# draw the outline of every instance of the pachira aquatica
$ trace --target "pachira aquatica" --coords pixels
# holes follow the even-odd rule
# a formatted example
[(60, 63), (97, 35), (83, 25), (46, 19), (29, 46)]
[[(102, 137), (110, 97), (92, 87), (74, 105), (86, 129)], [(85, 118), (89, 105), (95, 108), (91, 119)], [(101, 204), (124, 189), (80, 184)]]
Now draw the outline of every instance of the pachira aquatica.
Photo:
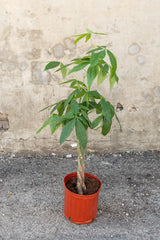
[[(115, 83), (118, 82), (118, 77), (116, 72), (117, 68), (117, 61), (115, 55), (105, 46), (97, 46), (93, 49), (92, 36), (95, 35), (105, 35), (107, 34), (94, 32), (88, 29), (86, 33), (72, 36), (76, 38), (73, 44), (77, 44), (81, 39), (85, 39), (85, 43), (91, 40), (91, 49), (81, 57), (72, 59), (69, 63), (65, 64), (59, 61), (52, 61), (47, 64), (44, 71), (54, 69), (54, 74), (60, 71), (63, 79), (68, 79), (59, 84), (68, 84), (72, 91), (66, 99), (63, 99), (42, 109), (41, 111), (48, 109), (50, 110), (50, 115), (39, 130), (36, 132), (38, 133), (49, 124), (52, 135), (61, 126), (62, 128), (60, 139), (60, 144), (63, 144), (70, 135), (72, 131), (75, 131), (77, 140), (78, 156), (77, 183), (77, 189), (79, 194), (83, 194), (86, 189), (84, 175), (85, 166), (84, 161), (85, 150), (88, 142), (87, 131), (89, 128), (93, 130), (101, 129), (102, 135), (106, 136), (110, 131), (112, 124), (112, 120), (114, 116), (120, 124), (113, 105), (108, 101), (105, 98), (98, 90), (92, 89), (93, 82), (96, 80), (98, 86), (103, 83), (105, 79), (109, 80), (110, 89), (112, 89)], [(89, 117), (92, 112), (95, 112), (94, 116), (94, 120), (91, 121)], [(78, 76), (80, 72), (84, 73), (81, 81)], [(77, 77), (68, 78), (74, 74)]]

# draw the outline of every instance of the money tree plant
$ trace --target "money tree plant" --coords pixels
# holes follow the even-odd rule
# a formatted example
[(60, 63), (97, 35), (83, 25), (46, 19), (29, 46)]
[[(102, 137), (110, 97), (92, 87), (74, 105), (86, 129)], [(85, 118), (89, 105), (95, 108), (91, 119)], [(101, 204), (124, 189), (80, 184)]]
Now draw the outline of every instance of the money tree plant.
[[(60, 71), (63, 79), (67, 78), (67, 80), (59, 84), (68, 84), (72, 91), (67, 98), (48, 106), (40, 111), (42, 111), (49, 108), (50, 112), (49, 117), (37, 132), (38, 133), (49, 124), (52, 135), (61, 126), (62, 128), (60, 139), (60, 144), (63, 144), (73, 131), (75, 131), (77, 141), (78, 155), (77, 182), (77, 188), (78, 194), (84, 194), (86, 190), (85, 181), (85, 174), (84, 176), (85, 166), (84, 161), (88, 138), (87, 137), (87, 130), (90, 129), (94, 130), (101, 129), (102, 136), (106, 136), (110, 131), (114, 115), (119, 123), (113, 104), (106, 100), (98, 90), (92, 89), (93, 83), (96, 79), (97, 83), (96, 86), (97, 86), (103, 83), (105, 79), (109, 79), (110, 89), (112, 89), (116, 81), (118, 84), (118, 78), (116, 73), (117, 65), (116, 57), (114, 55), (106, 46), (99, 46), (93, 47), (92, 38), (93, 35), (105, 35), (107, 34), (94, 32), (88, 29), (86, 33), (78, 35), (74, 35), (75, 39), (74, 44), (77, 44), (81, 39), (85, 39), (85, 43), (91, 40), (91, 48), (86, 54), (81, 57), (72, 59), (67, 65), (59, 61), (52, 61), (47, 64), (44, 71), (55, 69), (54, 74)], [(90, 114), (95, 111), (94, 120), (90, 121)], [(77, 74), (81, 72), (84, 74), (78, 74), (83, 78), (80, 80)], [(68, 77), (74, 73), (76, 76), (70, 78)]]

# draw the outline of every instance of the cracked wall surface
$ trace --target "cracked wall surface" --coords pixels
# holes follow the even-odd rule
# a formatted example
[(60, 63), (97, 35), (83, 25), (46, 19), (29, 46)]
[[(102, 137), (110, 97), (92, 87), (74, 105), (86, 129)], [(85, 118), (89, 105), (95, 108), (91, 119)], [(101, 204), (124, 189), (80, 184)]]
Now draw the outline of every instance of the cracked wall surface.
[(112, 129), (108, 136), (103, 137), (97, 132), (88, 132), (89, 141), (88, 144), (88, 150), (93, 151), (114, 152), (130, 150), (137, 150), (160, 149), (160, 70), (159, 66), (160, 58), (160, 4), (159, 0), (152, 1), (148, 0), (135, 1), (83, 0), (76, 1), (52, 0), (40, 1), (26, 0), (22, 1), (18, 0), (12, 1), (5, 0), (0, 2), (0, 21), (1, 25), (0, 32), (0, 152), (16, 152), (23, 151), (64, 152), (68, 153), (76, 151), (71, 145), (75, 143), (75, 137), (73, 134), (64, 145), (60, 147), (58, 139), (61, 131), (57, 131), (55, 135), (51, 136), (49, 127), (36, 136), (36, 132), (48, 116), (48, 112), (38, 112), (44, 107), (57, 101), (69, 93), (69, 89), (65, 86), (59, 86), (62, 80), (59, 74), (55, 75), (52, 71), (48, 71), (44, 72), (44, 67), (48, 61), (57, 60), (62, 60), (65, 64), (69, 59), (84, 55), (83, 52), (88, 50), (88, 47), (82, 42), (75, 46), (71, 35), (83, 33), (87, 27), (94, 31), (107, 33), (107, 36), (101, 36), (95, 39), (94, 45), (98, 44), (107, 45), (109, 49), (115, 53), (118, 61), (118, 66), (119, 84), (110, 92), (108, 83), (104, 83), (99, 89), (114, 105), (122, 125), (123, 131), (120, 133), (118, 124), (114, 121)]

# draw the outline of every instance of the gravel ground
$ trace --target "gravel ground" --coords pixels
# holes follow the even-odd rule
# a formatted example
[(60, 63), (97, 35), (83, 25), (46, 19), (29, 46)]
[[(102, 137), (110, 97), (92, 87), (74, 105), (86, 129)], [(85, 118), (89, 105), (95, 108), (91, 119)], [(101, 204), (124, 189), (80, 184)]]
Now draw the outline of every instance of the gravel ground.
[(67, 174), (76, 170), (77, 164), (77, 157), (66, 158), (66, 156), (55, 156), (51, 154), (42, 155), (40, 154), (25, 154), (21, 155), (15, 154), (0, 155), (0, 240), (78, 240), (82, 239), (115, 240), (160, 240), (160, 152), (156, 151), (149, 151), (147, 152), (129, 152), (113, 154), (97, 155), (98, 154), (86, 156), (86, 172), (96, 175), (102, 182), (102, 187), (99, 198), (99, 204), (97, 217), (91, 224), (85, 225), (77, 225), (68, 221), (63, 214), (63, 177)]

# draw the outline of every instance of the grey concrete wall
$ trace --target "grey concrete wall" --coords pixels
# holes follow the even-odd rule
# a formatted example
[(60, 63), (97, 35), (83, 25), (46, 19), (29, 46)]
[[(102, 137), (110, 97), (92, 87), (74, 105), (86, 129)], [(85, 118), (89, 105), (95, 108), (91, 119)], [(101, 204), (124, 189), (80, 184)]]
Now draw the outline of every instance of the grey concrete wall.
[(58, 141), (60, 133), (59, 131), (52, 137), (48, 128), (36, 136), (36, 131), (41, 125), (48, 115), (48, 112), (39, 113), (39, 110), (47, 105), (52, 103), (67, 95), (68, 89), (59, 85), (61, 78), (43, 70), (46, 63), (51, 60), (61, 60), (65, 62), (83, 52), (87, 47), (80, 43), (76, 49), (73, 44), (73, 40), (69, 37), (74, 34), (83, 33), (87, 27), (94, 31), (105, 32), (109, 35), (98, 38), (95, 43), (106, 45), (117, 55), (118, 65), (119, 84), (110, 92), (109, 87), (106, 83), (99, 88), (113, 103), (116, 107), (119, 101), (123, 106), (123, 110), (117, 113), (121, 121), (123, 128), (122, 132), (119, 131), (118, 125), (114, 122), (111, 133), (106, 137), (102, 137), (98, 132), (88, 132), (89, 139), (88, 150), (107, 151), (115, 151), (160, 149), (160, 62), (160, 0), (137, 0), (133, 1), (129, 0), (81, 0), (77, 1), (73, 0), (35, 0), (12, 0), (14, 1), (4, 0), (0, 2), (0, 22), (1, 26), (0, 31), (0, 152), (35, 151), (50, 151), (55, 152), (64, 151), (69, 153), (75, 151), (70, 145), (75, 142), (74, 134), (61, 148)]

